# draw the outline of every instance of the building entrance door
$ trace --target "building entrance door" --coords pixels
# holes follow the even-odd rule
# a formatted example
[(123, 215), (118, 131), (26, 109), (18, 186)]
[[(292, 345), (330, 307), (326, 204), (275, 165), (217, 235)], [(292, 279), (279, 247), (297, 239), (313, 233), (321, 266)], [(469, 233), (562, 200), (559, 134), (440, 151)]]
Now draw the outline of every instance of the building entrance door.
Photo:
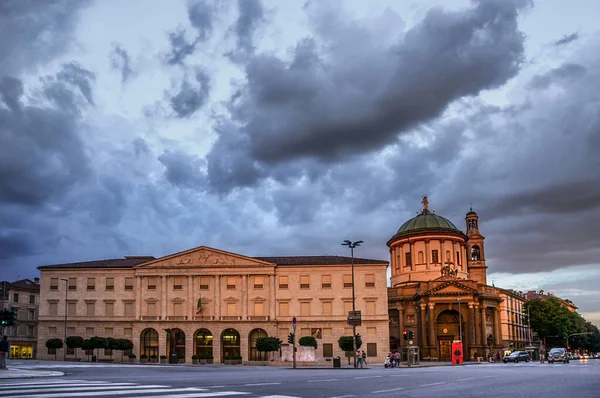
[(439, 360), (442, 361), (451, 361), (451, 348), (452, 340), (448, 339), (440, 339), (439, 342), (439, 353), (440, 351)]

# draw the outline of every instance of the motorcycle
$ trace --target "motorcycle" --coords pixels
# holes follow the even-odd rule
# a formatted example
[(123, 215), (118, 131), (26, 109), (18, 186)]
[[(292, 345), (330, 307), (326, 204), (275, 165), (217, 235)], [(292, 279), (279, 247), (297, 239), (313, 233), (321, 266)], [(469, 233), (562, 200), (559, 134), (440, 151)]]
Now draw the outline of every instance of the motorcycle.
[(391, 368), (396, 367), (396, 362), (395, 358), (394, 358), (390, 356), (387, 356), (384, 362), (384, 367), (387, 368)]

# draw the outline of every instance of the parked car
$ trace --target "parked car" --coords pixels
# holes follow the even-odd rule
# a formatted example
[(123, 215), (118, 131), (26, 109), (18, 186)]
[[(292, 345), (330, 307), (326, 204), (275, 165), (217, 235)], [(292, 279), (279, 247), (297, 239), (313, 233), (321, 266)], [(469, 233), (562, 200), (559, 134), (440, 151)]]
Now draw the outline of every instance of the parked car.
[(504, 363), (511, 362), (517, 363), (521, 361), (528, 362), (531, 360), (529, 353), (528, 353), (524, 351), (515, 351), (510, 354), (504, 357), (503, 360)]
[(569, 363), (569, 359), (567, 351), (565, 348), (552, 348), (548, 354), (548, 363), (553, 364), (551, 363), (558, 362)]

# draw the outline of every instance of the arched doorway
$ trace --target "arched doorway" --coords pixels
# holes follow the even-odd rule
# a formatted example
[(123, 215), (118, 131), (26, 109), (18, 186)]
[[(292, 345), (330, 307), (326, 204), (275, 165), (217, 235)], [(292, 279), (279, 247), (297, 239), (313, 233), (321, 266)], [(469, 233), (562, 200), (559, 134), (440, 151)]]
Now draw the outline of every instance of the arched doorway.
[(464, 321), (464, 319), (460, 319), (458, 311), (454, 310), (444, 310), (437, 316), (436, 323), (436, 333), (438, 337), (439, 353), (439, 361), (451, 361), (451, 349), (452, 341), (461, 339), (459, 336), (462, 331), (464, 336), (464, 327), (459, 327), (459, 321)]
[(185, 333), (181, 329), (175, 328), (171, 329), (167, 341), (167, 351), (169, 355), (176, 354), (178, 358), (185, 358)]
[(249, 353), (248, 360), (255, 361), (264, 361), (268, 360), (268, 353), (259, 351), (256, 348), (258, 338), (269, 337), (266, 331), (262, 329), (254, 329), (249, 335)]
[(198, 355), (202, 359), (213, 359), (213, 334), (207, 329), (203, 328), (197, 330), (194, 335), (194, 354)]
[(222, 354), (221, 359), (222, 363), (225, 359), (229, 359), (233, 357), (241, 357), (240, 344), (240, 337), (239, 333), (234, 329), (230, 328), (225, 330), (224, 330), (221, 336), (221, 340)]
[(150, 328), (142, 331), (140, 338), (140, 355), (145, 355), (149, 358), (154, 355), (158, 358), (159, 344), (159, 337), (157, 331), (154, 329)]

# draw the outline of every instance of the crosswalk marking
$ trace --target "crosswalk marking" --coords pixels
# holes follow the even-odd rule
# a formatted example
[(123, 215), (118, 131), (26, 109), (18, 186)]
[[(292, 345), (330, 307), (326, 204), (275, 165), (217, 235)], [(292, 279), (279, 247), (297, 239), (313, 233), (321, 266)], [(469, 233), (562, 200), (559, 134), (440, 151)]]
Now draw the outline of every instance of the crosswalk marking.
[(38, 398), (42, 397), (47, 398), (76, 397), (103, 396), (128, 395), (139, 394), (154, 394), (163, 392), (171, 394), (169, 395), (161, 395), (161, 397), (165, 397), (169, 396), (175, 398), (181, 398), (186, 397), (190, 398), (195, 397), (210, 397), (232, 395), (237, 395), (250, 394), (248, 393), (231, 391), (221, 392), (199, 392), (192, 394), (184, 394), (172, 395), (173, 392), (189, 392), (194, 390), (199, 391), (193, 387), (181, 388), (158, 389), (151, 386), (143, 386), (146, 387), (152, 387), (150, 388), (140, 388), (136, 390), (102, 391), (85, 392), (63, 393), (53, 393), (41, 395), (37, 393), (33, 395), (19, 395), (19, 398)]
[[(42, 388), (35, 391), (44, 392), (56, 392), (63, 391), (67, 392), (74, 391), (87, 391), (98, 390), (100, 389), (104, 391), (109, 390), (125, 390), (136, 389), (140, 387), (139, 385), (133, 385), (130, 383), (116, 383), (109, 385), (91, 385), (75, 387), (68, 386), (62, 387)], [(8, 392), (0, 391), (0, 396), (1, 396), (19, 393), (26, 393), (31, 391), (31, 388), (23, 389), (16, 389), (22, 387), (7, 387), (2, 390), (11, 390)], [(168, 388), (168, 386), (162, 385), (147, 385), (146, 388), (152, 388), (161, 389)]]

